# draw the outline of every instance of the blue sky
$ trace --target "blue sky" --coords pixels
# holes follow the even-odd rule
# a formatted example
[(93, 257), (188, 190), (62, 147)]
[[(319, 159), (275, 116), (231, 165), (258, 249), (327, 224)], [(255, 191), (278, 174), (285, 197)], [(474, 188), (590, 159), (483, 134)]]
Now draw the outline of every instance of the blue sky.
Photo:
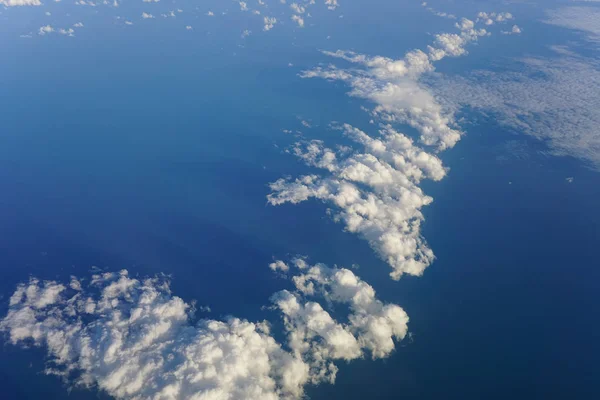
[[(552, 394), (593, 396), (596, 346), (584, 331), (593, 326), (594, 241), (600, 219), (597, 208), (599, 151), (598, 6), (592, 2), (452, 2), (328, 1), (84, 2), (2, 1), (0, 103), (5, 116), (0, 142), (2, 210), (2, 332), (8, 345), (0, 357), (0, 370), (8, 398), (38, 398), (43, 391), (89, 398), (97, 393), (118, 398), (362, 398), (369, 396), (384, 398), (505, 398), (515, 389), (528, 397)], [(33, 345), (42, 352), (16, 349)], [(495, 389), (494, 378), (507, 383)]]

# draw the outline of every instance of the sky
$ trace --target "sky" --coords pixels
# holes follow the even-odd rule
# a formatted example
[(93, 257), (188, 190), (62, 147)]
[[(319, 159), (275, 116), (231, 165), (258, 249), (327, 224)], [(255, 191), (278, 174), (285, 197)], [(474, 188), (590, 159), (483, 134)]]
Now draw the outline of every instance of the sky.
[(4, 122), (0, 140), (0, 316), (0, 330), (5, 344), (0, 354), (0, 386), (5, 398), (26, 399), (49, 397), (140, 399), (457, 398), (592, 398), (599, 395), (597, 358), (600, 352), (592, 333), (598, 328), (596, 248), (600, 216), (599, 65), (600, 3), (593, 1), (413, 1), (363, 0), (133, 1), (1, 0), (0, 101)]

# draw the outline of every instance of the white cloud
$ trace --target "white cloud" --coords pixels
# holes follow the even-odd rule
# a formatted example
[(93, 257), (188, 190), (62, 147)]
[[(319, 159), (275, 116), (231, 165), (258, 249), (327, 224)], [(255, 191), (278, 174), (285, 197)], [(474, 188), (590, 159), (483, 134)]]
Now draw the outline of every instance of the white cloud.
[(303, 77), (317, 77), (333, 80), (342, 80), (352, 87), (350, 95), (366, 99), (376, 104), (373, 114), (389, 121), (409, 124), (421, 133), (421, 141), (427, 146), (436, 146), (441, 150), (452, 147), (460, 140), (460, 132), (454, 129), (452, 116), (444, 113), (433, 97), (418, 81), (421, 75), (434, 70), (433, 63), (449, 56), (458, 56), (466, 54), (465, 46), (483, 36), (489, 34), (483, 29), (475, 29), (475, 23), (464, 18), (455, 26), (460, 30), (460, 34), (437, 34), (433, 46), (428, 47), (427, 52), (416, 50), (408, 52), (402, 60), (395, 60), (380, 56), (371, 57), (346, 51), (328, 52), (323, 53), (366, 67), (364, 71), (344, 70), (334, 67), (313, 69), (304, 73)]
[[(408, 317), (402, 308), (393, 304), (385, 304), (376, 298), (376, 293), (372, 286), (363, 281), (350, 270), (342, 268), (330, 268), (323, 264), (308, 265), (304, 259), (298, 258), (293, 261), (293, 265), (302, 272), (292, 278), (297, 290), (305, 296), (322, 296), (331, 302), (349, 305), (348, 323), (342, 328), (353, 335), (355, 341), (347, 337), (348, 344), (341, 349), (337, 350), (341, 358), (353, 359), (362, 356), (362, 351), (367, 350), (373, 359), (387, 357), (395, 348), (394, 339), (401, 340), (406, 336), (407, 332)], [(340, 340), (338, 344), (344, 342)]]
[(277, 260), (269, 265), (269, 268), (274, 271), (278, 271), (287, 272), (289, 269), (288, 265), (284, 262), (280, 260)]
[(482, 21), (486, 25), (492, 25), (497, 22), (499, 23), (503, 23), (514, 19), (514, 16), (510, 13), (506, 12), (502, 12), (498, 13), (494, 12), (489, 13), (487, 12), (479, 12), (478, 15), (478, 21)]
[(67, 29), (61, 28), (58, 32), (63, 35), (73, 37), (75, 32), (74, 29), (70, 28)]
[(141, 281), (129, 278), (126, 273), (95, 276), (90, 287), (83, 291), (67, 290), (66, 286), (53, 282), (40, 283), (34, 280), (19, 287), (11, 299), (9, 313), (0, 324), (1, 329), (8, 332), (12, 343), (27, 341), (47, 347), (53, 363), (46, 372), (54, 373), (73, 380), (74, 384), (89, 387), (95, 386), (117, 398), (160, 398), (171, 399), (208, 398), (221, 399), (229, 398), (274, 399), (300, 396), (308, 374), (306, 364), (285, 351), (268, 333), (268, 326), (233, 318), (224, 321), (204, 320), (193, 326), (189, 321), (190, 306), (177, 297), (173, 297), (164, 283), (156, 279)]
[(264, 23), (263, 31), (268, 31), (272, 29), (277, 22), (277, 19), (274, 17), (264, 17), (263, 21)]
[(151, 19), (156, 18), (153, 15), (145, 12), (142, 13), (142, 18), (145, 19)]
[(581, 31), (588, 34), (588, 39), (596, 42), (600, 41), (600, 8), (596, 7), (587, 7), (576, 6), (572, 7), (565, 7), (547, 11), (547, 19), (543, 22), (558, 26)]
[[(350, 95), (366, 99), (375, 104), (371, 115), (381, 120), (379, 138), (372, 138), (364, 132), (346, 124), (338, 128), (363, 149), (329, 148), (321, 141), (297, 143), (291, 151), (309, 166), (325, 169), (326, 174), (302, 176), (296, 179), (281, 179), (271, 184), (271, 194), (267, 197), (270, 204), (298, 203), (313, 198), (335, 206), (331, 212), (335, 221), (343, 223), (347, 231), (356, 233), (367, 241), (380, 257), (392, 267), (391, 278), (398, 279), (404, 274), (421, 275), (435, 258), (420, 232), (423, 219), (421, 208), (431, 203), (433, 199), (423, 193), (419, 185), (422, 179), (440, 180), (447, 174), (440, 160), (430, 152), (451, 148), (460, 140), (461, 134), (456, 128), (452, 111), (443, 108), (428, 88), (420, 82), (423, 75), (434, 70), (434, 63), (446, 57), (466, 54), (465, 46), (488, 33), (484, 29), (477, 29), (473, 21), (462, 19), (456, 24), (459, 34), (439, 34), (427, 51), (415, 50), (408, 52), (403, 59), (396, 60), (380, 56), (373, 57), (347, 51), (323, 52), (363, 68), (341, 69), (334, 66), (316, 68), (302, 73), (302, 77), (344, 81), (351, 87)], [(417, 147), (410, 138), (394, 129), (391, 124), (406, 123), (420, 132), (420, 141), (425, 147)]]
[(513, 25), (510, 31), (501, 31), (501, 33), (507, 35), (520, 34), (522, 33), (522, 29), (517, 25)]
[[(376, 298), (374, 290), (348, 270), (328, 267), (320, 264), (311, 267), (302, 259), (293, 262), (297, 292), (282, 291), (272, 295), (273, 307), (280, 310), (285, 321), (288, 342), (285, 349), (272, 337), (270, 324), (263, 322), (255, 323), (232, 317), (223, 321), (204, 319), (192, 325), (191, 318), (193, 307), (171, 293), (167, 282), (160, 278), (136, 279), (129, 277), (127, 271), (94, 275), (90, 281), (74, 279), (67, 285), (52, 281), (42, 282), (32, 278), (28, 283), (19, 285), (10, 300), (8, 313), (0, 322), (0, 331), (6, 332), (11, 343), (46, 347), (49, 359), (46, 373), (60, 376), (72, 385), (88, 388), (97, 388), (118, 399), (245, 399), (254, 400), (299, 399), (303, 397), (304, 386), (310, 383), (333, 382), (337, 369), (334, 362), (339, 359), (351, 360), (362, 356), (366, 350), (373, 358), (387, 357), (395, 347), (394, 340), (401, 340), (406, 333), (407, 316), (400, 307), (383, 303)], [(315, 301), (316, 297), (348, 306), (349, 313), (346, 324), (336, 321), (325, 308)], [(276, 265), (286, 265), (281, 260)]]
[(39, 28), (38, 33), (40, 35), (45, 35), (51, 33), (55, 31), (53, 27), (51, 25), (47, 25)]
[(40, 0), (0, 0), (0, 4), (1, 4), (7, 7), (20, 6), (39, 6), (42, 4)]
[(326, 4), (329, 10), (335, 10), (339, 5), (338, 1), (336, 0), (325, 0), (325, 4)]
[(306, 8), (303, 6), (299, 5), (296, 3), (292, 3), (290, 6), (290, 7), (294, 12), (298, 14), (302, 14), (306, 12)]
[(294, 15), (291, 17), (292, 21), (296, 22), (299, 27), (304, 27), (305, 22), (303, 18), (301, 16), (297, 15)]
[(362, 151), (349, 152), (345, 149), (337, 151), (328, 148), (320, 141), (297, 143), (293, 149), (293, 153), (311, 166), (327, 170), (330, 175), (326, 177), (310, 175), (293, 180), (281, 179), (271, 184), (272, 193), (268, 197), (269, 204), (278, 205), (288, 202), (294, 204), (313, 198), (335, 205), (340, 211), (333, 214), (334, 220), (344, 223), (348, 231), (356, 233), (368, 241), (371, 246), (392, 268), (391, 276), (396, 280), (404, 274), (420, 275), (435, 258), (420, 234), (420, 225), (423, 219), (420, 209), (432, 201), (431, 197), (425, 195), (417, 185), (424, 178), (442, 180), (446, 172), (439, 159), (415, 146), (410, 138), (396, 131), (389, 125), (382, 126), (379, 138), (373, 139), (365, 133), (349, 125), (345, 125), (340, 128), (345, 135), (363, 147)]
[(598, 61), (580, 57), (563, 48), (554, 48), (558, 53), (558, 57), (542, 58), (526, 58), (504, 66), (502, 72), (484, 71), (475, 71), (464, 77), (438, 77), (431, 81), (431, 88), (446, 102), (448, 107), (461, 107), (466, 106), (493, 117), (494, 121), (515, 131), (533, 136), (545, 142), (553, 154), (572, 156), (584, 161), (593, 168), (600, 168), (600, 137), (599, 133), (600, 119), (600, 66)]

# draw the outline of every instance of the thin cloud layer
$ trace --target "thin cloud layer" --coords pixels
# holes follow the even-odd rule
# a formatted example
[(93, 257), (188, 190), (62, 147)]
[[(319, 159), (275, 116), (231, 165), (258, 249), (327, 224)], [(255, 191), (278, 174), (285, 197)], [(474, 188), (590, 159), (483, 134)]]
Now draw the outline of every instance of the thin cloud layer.
[(571, 29), (578, 30), (586, 33), (589, 40), (597, 42), (600, 42), (600, 8), (596, 7), (571, 6), (547, 11), (547, 18), (544, 22), (549, 24)]
[(7, 7), (24, 6), (39, 6), (42, 4), (40, 0), (0, 0), (0, 4), (1, 4)]
[[(46, 373), (61, 376), (68, 384), (101, 390), (118, 399), (296, 399), (302, 397), (305, 385), (334, 381), (337, 370), (335, 360), (352, 360), (368, 354), (373, 358), (387, 357), (395, 348), (394, 340), (401, 340), (406, 334), (408, 318), (400, 306), (384, 304), (376, 298), (374, 290), (348, 270), (328, 267), (321, 264), (310, 266), (299, 257), (292, 265), (297, 274), (293, 279), (297, 290), (278, 292), (272, 296), (273, 307), (282, 312), (289, 341), (283, 345), (274, 340), (267, 322), (255, 323), (232, 317), (222, 321), (207, 319), (192, 324), (193, 306), (171, 294), (168, 282), (160, 278), (136, 279), (129, 277), (127, 271), (94, 275), (88, 284), (75, 278), (68, 285), (52, 281), (42, 282), (35, 279), (19, 286), (11, 298), (7, 316), (0, 321), (0, 331), (6, 332), (11, 343), (46, 347), (49, 358)], [(317, 302), (317, 298), (348, 305), (349, 315), (347, 324), (338, 322)], [(277, 261), (273, 270), (290, 271), (286, 263)]]
[(562, 156), (571, 156), (579, 159), (596, 169), (600, 168), (600, 96), (600, 66), (597, 61), (578, 56), (564, 48), (556, 47), (557, 56), (549, 58), (528, 58), (520, 60), (514, 65), (505, 67), (501, 73), (490, 71), (476, 71), (464, 77), (437, 77), (431, 81), (431, 89), (450, 107), (455, 107), (457, 111), (462, 107), (469, 107), (487, 115), (493, 116), (495, 121), (520, 133), (524, 133), (544, 141), (548, 146), (551, 153)]

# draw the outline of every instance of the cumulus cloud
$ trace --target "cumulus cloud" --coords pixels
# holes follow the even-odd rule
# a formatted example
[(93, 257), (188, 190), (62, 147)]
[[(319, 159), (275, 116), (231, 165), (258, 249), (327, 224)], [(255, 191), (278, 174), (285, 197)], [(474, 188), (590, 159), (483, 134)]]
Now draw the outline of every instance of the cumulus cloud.
[(59, 34), (67, 36), (73, 37), (75, 32), (74, 29), (70, 28), (65, 29), (63, 28), (62, 28), (58, 30)]
[[(326, 298), (329, 302), (343, 304), (349, 307), (348, 323), (344, 325), (330, 326), (332, 330), (328, 336), (336, 339), (327, 344), (338, 358), (351, 359), (362, 357), (364, 351), (368, 351), (372, 359), (388, 357), (395, 348), (394, 340), (402, 340), (407, 334), (409, 318), (402, 308), (394, 304), (385, 304), (376, 298), (376, 293), (372, 286), (363, 281), (350, 270), (342, 268), (330, 268), (323, 264), (310, 265), (302, 258), (297, 258), (292, 261), (292, 265), (301, 272), (292, 278), (297, 291), (305, 296), (321, 296)], [(283, 291), (283, 303), (279, 304), (279, 294), (275, 295), (277, 305), (281, 308), (287, 308), (284, 315), (292, 325), (297, 312), (306, 311), (306, 307), (315, 307), (309, 303), (305, 304), (304, 309), (296, 306), (298, 296), (290, 296), (288, 292)], [(311, 317), (310, 312), (301, 315), (296, 323), (300, 325), (306, 324), (308, 329), (314, 325), (305, 321)], [(321, 309), (316, 306), (316, 314), (321, 314)], [(340, 330), (340, 326), (345, 332), (350, 333), (351, 337)], [(291, 333), (296, 333), (297, 329), (291, 329)]]
[(306, 7), (304, 6), (302, 6), (296, 3), (292, 3), (290, 6), (290, 7), (294, 12), (298, 14), (302, 14), (306, 12)]
[[(72, 278), (70, 284), (32, 279), (27, 283), (19, 285), (10, 299), (8, 314), (0, 322), (0, 330), (6, 333), (11, 343), (46, 347), (49, 359), (45, 373), (60, 376), (71, 385), (98, 389), (116, 398), (155, 399), (302, 399), (305, 384), (334, 381), (336, 369), (334, 362), (339, 359), (349, 360), (361, 357), (366, 350), (374, 358), (385, 357), (393, 351), (395, 341), (404, 338), (408, 319), (401, 307), (384, 304), (376, 298), (374, 290), (350, 271), (318, 265), (311, 267), (303, 260), (299, 259), (293, 264), (298, 273), (294, 279), (296, 292), (282, 291), (272, 295), (273, 307), (282, 312), (289, 341), (283, 346), (272, 337), (270, 325), (264, 321), (256, 323), (233, 317), (222, 320), (205, 319), (193, 324), (193, 307), (171, 293), (168, 282), (161, 278), (134, 279), (125, 271), (95, 275), (88, 282)], [(339, 323), (317, 301), (305, 299), (314, 296), (349, 305), (348, 323)], [(286, 265), (281, 260), (275, 265)]]
[(423, 179), (441, 180), (446, 172), (439, 159), (416, 146), (410, 138), (396, 131), (389, 125), (382, 126), (379, 138), (372, 138), (363, 131), (346, 124), (339, 128), (348, 137), (364, 148), (360, 151), (336, 150), (325, 147), (322, 141), (299, 142), (293, 147), (293, 153), (309, 165), (328, 171), (328, 176), (307, 175), (294, 180), (280, 179), (270, 185), (272, 192), (268, 197), (269, 204), (278, 205), (288, 202), (294, 204), (313, 198), (332, 204), (340, 210), (333, 213), (334, 220), (344, 223), (346, 230), (358, 234), (369, 242), (371, 246), (393, 269), (391, 276), (396, 280), (404, 274), (420, 275), (433, 260), (433, 254), (420, 234), (420, 225), (423, 219), (420, 209), (433, 201), (417, 185)]
[[(478, 29), (473, 21), (462, 19), (455, 24), (459, 34), (437, 34), (433, 44), (424, 51), (414, 50), (407, 53), (404, 58), (396, 60), (380, 56), (369, 56), (347, 51), (323, 52), (330, 56), (360, 66), (352, 69), (342, 69), (335, 66), (319, 67), (302, 73), (302, 77), (344, 81), (351, 87), (350, 95), (366, 99), (375, 104), (371, 115), (381, 119), (379, 137), (373, 138), (366, 133), (347, 124), (337, 127), (361, 149), (329, 148), (322, 141), (298, 142), (290, 151), (308, 165), (326, 170), (323, 175), (312, 174), (293, 179), (280, 179), (270, 185), (269, 203), (273, 205), (294, 204), (314, 198), (335, 206), (332, 214), (335, 221), (343, 223), (347, 231), (356, 233), (366, 240), (382, 259), (392, 267), (391, 278), (398, 279), (404, 274), (421, 275), (435, 258), (420, 232), (423, 216), (420, 209), (432, 202), (432, 198), (423, 193), (419, 185), (422, 179), (441, 180), (447, 173), (441, 162), (433, 153), (452, 147), (460, 140), (461, 134), (456, 128), (452, 111), (444, 109), (427, 87), (421, 83), (422, 76), (434, 70), (434, 63), (446, 57), (454, 57), (466, 54), (465, 46), (488, 33), (483, 29)], [(405, 123), (420, 131), (421, 148), (412, 139), (394, 129), (392, 124)]]
[(263, 29), (264, 31), (268, 31), (272, 29), (277, 22), (277, 19), (274, 17), (264, 17), (263, 22), (264, 24)]
[(508, 35), (521, 34), (522, 32), (522, 30), (517, 24), (513, 25), (510, 31), (501, 31), (502, 34)]
[(515, 19), (511, 13), (503, 12), (498, 13), (494, 12), (489, 13), (487, 12), (480, 12), (478, 15), (478, 21), (482, 21), (486, 25), (492, 25), (495, 23), (501, 23), (509, 21)]
[(302, 17), (298, 15), (293, 15), (291, 18), (292, 21), (296, 22), (299, 27), (304, 27), (305, 22), (303, 17)]
[(339, 5), (338, 1), (336, 0), (325, 0), (325, 4), (326, 4), (328, 9), (331, 10), (335, 10)]
[(362, 65), (363, 69), (358, 71), (342, 69), (332, 66), (325, 68), (317, 68), (304, 72), (302, 76), (306, 78), (318, 77), (331, 80), (342, 80), (352, 87), (350, 95), (366, 99), (376, 104), (372, 113), (390, 122), (408, 123), (421, 133), (421, 141), (427, 146), (437, 146), (440, 151), (452, 147), (460, 140), (460, 132), (454, 129), (452, 116), (444, 112), (427, 89), (418, 83), (422, 74), (434, 71), (433, 63), (447, 57), (466, 55), (466, 45), (489, 33), (484, 29), (476, 29), (474, 22), (463, 18), (456, 26), (459, 30), (460, 34), (451, 34), (447, 33), (435, 35), (435, 40), (433, 46), (428, 46), (427, 51), (415, 50), (408, 52), (403, 59), (396, 60), (380, 56), (373, 57), (348, 51), (323, 52), (328, 55), (346, 60), (352, 63)]
[(47, 347), (51, 362), (46, 372), (60, 375), (75, 384), (87, 387), (95, 386), (117, 398), (140, 398), (188, 399), (193, 398), (235, 399), (239, 398), (262, 399), (295, 398), (301, 395), (308, 373), (306, 364), (285, 351), (268, 333), (268, 326), (234, 318), (224, 321), (204, 320), (195, 325), (190, 324), (190, 306), (178, 297), (172, 296), (166, 283), (156, 279), (139, 280), (130, 278), (124, 270), (119, 274), (106, 274), (94, 277), (89, 287), (73, 289), (55, 282), (41, 282), (34, 280), (20, 286), (11, 298), (9, 314), (0, 323), (1, 330), (8, 331), (11, 343), (30, 342)]
[(38, 34), (43, 36), (44, 35), (55, 32), (55, 29), (50, 25), (46, 25), (41, 27), (38, 29)]

